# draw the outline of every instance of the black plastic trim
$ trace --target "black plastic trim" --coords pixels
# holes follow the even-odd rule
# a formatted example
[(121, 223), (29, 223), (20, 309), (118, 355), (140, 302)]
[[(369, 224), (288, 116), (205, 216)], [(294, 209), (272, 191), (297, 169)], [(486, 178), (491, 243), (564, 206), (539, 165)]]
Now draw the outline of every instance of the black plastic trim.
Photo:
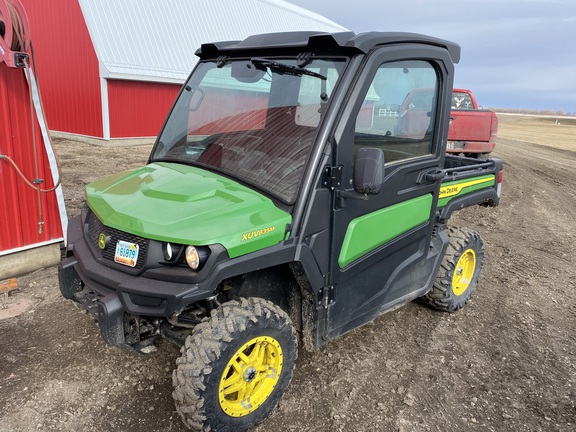
[(451, 216), (454, 211), (473, 205), (486, 203), (495, 206), (499, 204), (499, 198), (495, 189), (491, 188), (478, 191), (472, 192), (462, 197), (453, 199), (445, 206), (440, 210), (439, 219), (441, 221), (447, 221)]
[(440, 47), (448, 51), (453, 62), (459, 63), (461, 50), (459, 45), (449, 41), (420, 34), (401, 32), (370, 32), (358, 34), (351, 32), (327, 33), (319, 32), (303, 31), (299, 32), (267, 33), (250, 36), (242, 41), (229, 41), (204, 44), (194, 53), (202, 59), (239, 51), (265, 49), (269, 51), (276, 49), (304, 48), (311, 50), (320, 48), (324, 50), (329, 49), (351, 50), (360, 53), (367, 53), (377, 46), (382, 45), (405, 43), (413, 43), (429, 45)]
[[(125, 311), (133, 315), (166, 317), (181, 311), (190, 304), (204, 299), (212, 295), (220, 283), (227, 278), (278, 265), (293, 262), (297, 253), (316, 290), (322, 285), (323, 279), (311, 253), (306, 247), (299, 247), (294, 239), (236, 258), (230, 259), (225, 248), (220, 245), (212, 245), (212, 253), (203, 270), (193, 277), (194, 272), (169, 266), (147, 270), (141, 275), (135, 275), (104, 265), (95, 259), (82, 233), (80, 216), (70, 220), (69, 227), (70, 238), (74, 254), (60, 263), (60, 276), (61, 290), (64, 297), (71, 298), (85, 286), (104, 298), (117, 297), (121, 302)], [(185, 282), (184, 272), (190, 275)]]

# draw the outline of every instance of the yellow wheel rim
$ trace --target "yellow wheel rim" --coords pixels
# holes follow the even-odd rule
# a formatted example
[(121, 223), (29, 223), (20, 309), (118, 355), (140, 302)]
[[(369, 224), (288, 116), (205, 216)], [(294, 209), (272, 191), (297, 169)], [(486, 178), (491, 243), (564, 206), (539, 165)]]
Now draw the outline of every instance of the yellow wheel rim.
[(219, 384), (219, 403), (225, 413), (233, 417), (240, 417), (250, 414), (265, 402), (277, 384), (281, 373), (283, 361), (281, 345), (274, 338), (262, 336), (252, 339), (241, 347), (232, 357), (225, 368)]
[(455, 295), (458, 296), (462, 295), (468, 288), (472, 280), (476, 265), (476, 257), (475, 252), (471, 249), (467, 249), (461, 256), (458, 261), (455, 268), (452, 280), (452, 290)]

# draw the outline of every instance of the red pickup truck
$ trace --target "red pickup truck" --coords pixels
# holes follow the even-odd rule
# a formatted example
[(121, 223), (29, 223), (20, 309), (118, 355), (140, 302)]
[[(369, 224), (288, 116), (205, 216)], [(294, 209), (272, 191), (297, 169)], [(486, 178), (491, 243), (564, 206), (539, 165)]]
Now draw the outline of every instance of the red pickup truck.
[[(485, 160), (494, 149), (498, 126), (498, 119), (494, 111), (482, 109), (478, 106), (475, 98), (470, 90), (462, 89), (453, 89), (451, 111), (451, 119), (448, 133), (447, 152), (460, 154)], [(397, 135), (413, 138), (425, 134), (431, 123), (428, 111), (424, 107), (431, 105), (426, 102), (435, 96), (433, 90), (428, 88), (422, 88), (411, 91), (406, 97), (401, 107), (400, 118), (397, 125)]]

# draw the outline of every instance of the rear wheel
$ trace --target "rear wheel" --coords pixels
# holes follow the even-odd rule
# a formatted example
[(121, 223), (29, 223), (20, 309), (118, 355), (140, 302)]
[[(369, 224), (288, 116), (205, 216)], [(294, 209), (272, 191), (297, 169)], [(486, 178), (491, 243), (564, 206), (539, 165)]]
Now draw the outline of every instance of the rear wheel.
[(484, 252), (482, 240), (478, 233), (464, 228), (450, 227), (446, 230), (449, 236), (449, 243), (435, 282), (431, 291), (421, 298), (422, 302), (438, 310), (453, 312), (463, 307), (471, 297), (477, 285), (483, 263)]
[(257, 298), (243, 299), (227, 302), (212, 313), (211, 317), (198, 325), (187, 339), (181, 350), (182, 356), (177, 359), (177, 367), (173, 374), (174, 396), (177, 413), (191, 430), (244, 431), (265, 420), (276, 405), (291, 380), (297, 353), (297, 341), (295, 331), (286, 313), (271, 302)]

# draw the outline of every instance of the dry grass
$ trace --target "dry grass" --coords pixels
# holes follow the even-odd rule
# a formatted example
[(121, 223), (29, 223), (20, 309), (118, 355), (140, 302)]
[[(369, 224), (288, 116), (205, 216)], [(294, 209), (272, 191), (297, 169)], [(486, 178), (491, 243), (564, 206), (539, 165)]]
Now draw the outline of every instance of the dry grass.
[(557, 124), (555, 118), (542, 118), (526, 117), (506, 115), (499, 115), (499, 124), (498, 137), (508, 139), (552, 147), (572, 151), (576, 151), (576, 120), (572, 119), (559, 119)]

